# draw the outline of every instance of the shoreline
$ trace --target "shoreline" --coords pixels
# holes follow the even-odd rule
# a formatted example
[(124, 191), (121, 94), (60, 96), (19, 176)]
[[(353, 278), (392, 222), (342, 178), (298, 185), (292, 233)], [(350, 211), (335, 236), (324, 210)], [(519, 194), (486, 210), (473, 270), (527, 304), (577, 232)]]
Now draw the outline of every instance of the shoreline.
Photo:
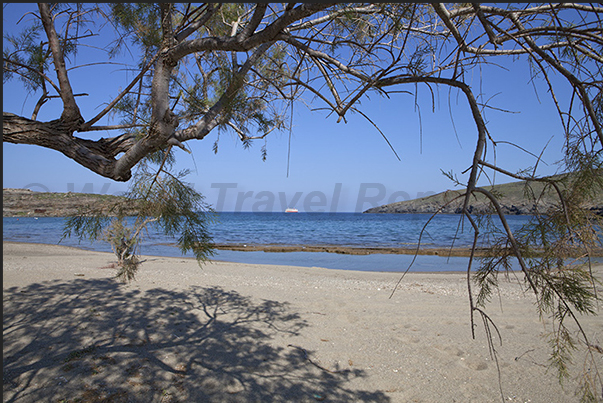
[[(210, 257), (204, 265), (208, 264), (219, 263), (239, 265), (255, 265), (281, 267), (293, 267), (307, 269), (315, 269), (339, 272), (368, 273), (384, 273), (401, 276), (405, 271), (380, 270), (344, 269), (315, 266), (302, 266), (294, 264), (243, 262)], [(106, 254), (114, 260), (115, 254), (109, 251), (100, 251), (77, 246), (57, 244), (50, 244), (35, 242), (26, 242), (3, 240), (3, 245), (36, 245), (42, 247), (49, 247), (66, 248), (75, 252), (85, 252)], [(277, 250), (282, 247), (277, 245), (274, 249), (264, 250), (260, 247), (256, 249), (250, 248), (246, 248), (242, 245), (236, 244), (235, 248), (231, 249), (227, 245), (217, 250), (226, 250), (250, 252), (282, 253), (284, 254), (302, 251), (318, 253), (329, 253), (338, 254), (335, 252), (329, 252), (322, 250), (312, 250), (312, 248), (300, 250), (294, 250), (304, 248), (291, 246), (291, 250), (281, 251)], [(196, 263), (196, 258), (191, 256), (176, 256), (148, 253), (142, 253), (141, 258), (148, 260), (148, 258), (155, 259), (159, 258), (172, 259), (181, 259)], [(435, 271), (425, 270), (413, 271), (412, 269), (407, 273), (436, 274), (461, 274), (466, 275), (466, 270), (449, 270)], [(364, 256), (369, 255), (364, 253), (338, 253), (344, 255), (353, 255)], [(435, 253), (425, 255), (434, 256), (446, 257), (446, 255), (441, 256)], [(399, 254), (406, 255), (406, 253), (397, 253), (393, 252), (388, 254)], [(166, 244), (166, 246), (175, 246), (175, 244)], [(465, 257), (463, 256), (453, 256), (456, 257)]]
[[(435, 256), (446, 257), (470, 257), (472, 252), (470, 247), (425, 247), (421, 248), (411, 247), (373, 247), (330, 245), (293, 245), (271, 244), (218, 243), (214, 244), (215, 250), (220, 250), (240, 252), (290, 253), (295, 252), (327, 253), (364, 256), (373, 254), (398, 255)], [(476, 248), (473, 254), (474, 257), (484, 257), (488, 256), (488, 248)], [(603, 257), (603, 248), (591, 250), (591, 256), (596, 258)], [(9, 240), (3, 240), (3, 242), (18, 243), (28, 243), (44, 245), (56, 245), (54, 244), (46, 244), (35, 242), (24, 242)], [(176, 247), (175, 243), (159, 244), (160, 245)], [(66, 246), (84, 250), (91, 250), (72, 246), (56, 244), (59, 246)], [(156, 256), (165, 256), (163, 255), (153, 255)]]
[[(268, 244), (245, 244), (239, 243), (225, 244), (215, 244), (215, 248), (219, 250), (226, 250), (250, 252), (255, 252), (260, 251), (270, 253), (311, 252), (320, 252), (341, 254), (354, 255), (384, 254), (423, 255), (453, 256), (456, 257), (469, 257), (471, 254), (471, 249), (466, 247), (455, 247), (451, 248), (437, 247), (420, 248), (412, 247), (371, 247), (353, 246), (331, 245), (290, 245)], [(485, 256), (485, 250), (480, 248), (476, 250), (475, 256)]]
[[(409, 272), (398, 285), (401, 273), (356, 271), (293, 266), (237, 263), (214, 261), (199, 268), (194, 258), (145, 256), (135, 281), (127, 285), (113, 280), (115, 257), (111, 252), (88, 251), (69, 246), (3, 242), (3, 280), (3, 400), (24, 403), (43, 401), (99, 401), (166, 402), (203, 401), (346, 402), (355, 401), (388, 403), (457, 401), (470, 402), (496, 401), (557, 403), (579, 401), (574, 394), (577, 386), (571, 377), (562, 389), (554, 373), (545, 367), (550, 351), (542, 337), (546, 330), (534, 308), (535, 298), (516, 282), (521, 276), (501, 280), (497, 300), (484, 308), (499, 329), (503, 344), (496, 344), (498, 363), (492, 360), (483, 326), (476, 327), (476, 339), (471, 338), (466, 272)], [(595, 340), (603, 329), (600, 317), (580, 317), (584, 331)], [(569, 368), (573, 377), (581, 368), (581, 355), (576, 353), (576, 365)], [(600, 277), (603, 266), (593, 268)]]
[[(372, 247), (352, 246), (330, 245), (290, 245), (268, 244), (248, 244), (234, 243), (232, 244), (215, 244), (216, 249), (249, 252), (255, 252), (260, 251), (270, 253), (309, 252), (320, 252), (353, 255), (386, 254), (416, 255), (421, 256), (465, 257), (470, 257), (473, 253), (470, 247), (425, 247), (421, 248), (397, 247)], [(488, 256), (488, 248), (476, 248), (473, 255), (475, 257), (484, 257)], [(591, 257), (603, 257), (603, 248), (591, 250)], [(583, 255), (580, 251), (575, 251), (577, 256)]]

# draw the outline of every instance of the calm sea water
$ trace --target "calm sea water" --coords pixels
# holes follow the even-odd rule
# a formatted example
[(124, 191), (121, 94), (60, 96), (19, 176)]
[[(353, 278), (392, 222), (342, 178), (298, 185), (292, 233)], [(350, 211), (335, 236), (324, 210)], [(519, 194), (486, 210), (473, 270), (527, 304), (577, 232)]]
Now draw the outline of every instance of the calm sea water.
[[(414, 247), (419, 241), (419, 234), (431, 216), (427, 214), (372, 214), (350, 213), (243, 213), (218, 213), (216, 222), (210, 225), (215, 243), (301, 245), (331, 245), (377, 247)], [(369, 255), (345, 255), (321, 252), (297, 252), (283, 253), (218, 251), (212, 259), (248, 263), (289, 265), (370, 271), (405, 271), (413, 257), (408, 255), (373, 254)], [(76, 238), (67, 238), (61, 241), (64, 219), (59, 217), (21, 218), (5, 217), (3, 221), (3, 240), (8, 241), (57, 244), (98, 251), (112, 252), (107, 242), (80, 241)], [(460, 215), (441, 215), (434, 218), (427, 227), (420, 244), (426, 247), (470, 246), (474, 235), (466, 222), (464, 231), (459, 226)], [(412, 271), (445, 271), (466, 270), (467, 258), (455, 257), (417, 256)], [(151, 230), (141, 247), (142, 254), (164, 256), (183, 256), (174, 245), (175, 240)], [(507, 216), (511, 227), (518, 228), (529, 220), (527, 216)]]

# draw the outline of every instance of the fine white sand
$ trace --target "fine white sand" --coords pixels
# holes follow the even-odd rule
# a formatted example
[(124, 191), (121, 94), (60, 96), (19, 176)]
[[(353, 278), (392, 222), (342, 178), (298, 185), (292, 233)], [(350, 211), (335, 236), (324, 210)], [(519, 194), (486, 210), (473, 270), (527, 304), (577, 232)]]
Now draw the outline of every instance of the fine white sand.
[[(501, 283), (500, 293), (486, 310), (502, 334), (502, 345), (495, 339), (499, 367), (490, 355), (483, 323), (476, 317), (476, 338), (472, 340), (466, 277), (463, 273), (408, 273), (391, 299), (390, 295), (401, 274), (216, 262), (199, 267), (194, 259), (146, 256), (136, 280), (128, 286), (113, 279), (115, 255), (59, 246), (3, 242), (3, 402), (15, 402), (403, 402), (574, 402), (577, 382), (572, 378), (561, 387), (553, 370), (546, 371), (549, 348), (543, 336), (548, 330), (549, 319), (539, 320), (532, 296), (515, 283)], [(602, 346), (603, 320), (593, 316), (580, 319), (592, 342)], [(584, 353), (576, 353), (572, 376), (582, 371)], [(596, 352), (599, 368), (603, 368), (603, 355)]]

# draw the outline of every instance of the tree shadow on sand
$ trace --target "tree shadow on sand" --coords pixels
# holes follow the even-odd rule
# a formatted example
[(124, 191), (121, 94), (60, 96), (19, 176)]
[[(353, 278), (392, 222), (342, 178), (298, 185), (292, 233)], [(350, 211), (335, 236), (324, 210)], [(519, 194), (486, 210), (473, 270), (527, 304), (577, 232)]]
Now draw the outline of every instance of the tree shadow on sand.
[(382, 392), (355, 390), (346, 385), (352, 378), (366, 376), (360, 369), (331, 373), (312, 364), (302, 350), (287, 345), (287, 337), (297, 335), (307, 324), (297, 313), (291, 312), (286, 304), (268, 300), (254, 301), (235, 292), (216, 288), (192, 287), (185, 291), (173, 291), (159, 288), (141, 291), (126, 287), (110, 279), (90, 280), (79, 279), (69, 282), (48, 282), (3, 290), (3, 402), (185, 402), (312, 402), (321, 401), (344, 402), (388, 402), (388, 397)]

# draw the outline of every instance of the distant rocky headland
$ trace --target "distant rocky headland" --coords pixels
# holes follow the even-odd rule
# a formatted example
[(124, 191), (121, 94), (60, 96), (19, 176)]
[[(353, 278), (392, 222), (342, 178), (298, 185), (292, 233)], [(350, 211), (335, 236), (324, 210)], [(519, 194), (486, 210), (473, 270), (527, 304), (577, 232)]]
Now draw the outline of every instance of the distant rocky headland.
[[(539, 182), (529, 183), (534, 194), (540, 196), (537, 203), (532, 202), (526, 195), (526, 182), (521, 181), (487, 187), (489, 191), (497, 195), (503, 213), (509, 215), (532, 215), (537, 209), (541, 211), (559, 202), (554, 191), (551, 187), (543, 192), (545, 186)], [(459, 214), (462, 209), (463, 198), (453, 200), (464, 192), (457, 190), (447, 190), (447, 191), (426, 197), (417, 199), (397, 202), (368, 209), (364, 213), (435, 213), (439, 211), (443, 214)], [(469, 212), (473, 214), (491, 213), (488, 201), (484, 195), (480, 194), (472, 198), (468, 208)], [(603, 189), (599, 189), (592, 202), (587, 203), (583, 206), (599, 215), (603, 215)]]
[(69, 192), (65, 193), (43, 192), (35, 192), (28, 189), (17, 189), (5, 188), (3, 191), (3, 217), (64, 217), (78, 214), (81, 208), (100, 209), (98, 208), (107, 209), (119, 201), (125, 202), (125, 198), (120, 196)]
[[(18, 189), (4, 188), (3, 193), (3, 217), (62, 217), (76, 215), (82, 209), (107, 209), (119, 202), (126, 202), (125, 198), (121, 196), (86, 193), (73, 193), (35, 192), (29, 189)], [(488, 190), (499, 195), (499, 200), (503, 213), (510, 215), (526, 215), (533, 214), (536, 208), (542, 209), (557, 203), (556, 196), (551, 189), (543, 193), (543, 183), (531, 183), (531, 188), (536, 195), (542, 194), (537, 204), (530, 201), (526, 196), (526, 182), (515, 182), (488, 187)], [(456, 197), (463, 193), (458, 190), (449, 190), (423, 198), (392, 203), (368, 209), (364, 213), (427, 213), (432, 214), (438, 211), (444, 214), (457, 214), (461, 212), (462, 199), (450, 202)], [(469, 211), (474, 214), (489, 213), (489, 204), (484, 196), (480, 194), (470, 200)], [(599, 189), (596, 196), (588, 203), (583, 206), (598, 214), (603, 216), (603, 189)], [(130, 212), (136, 211), (132, 207)]]

